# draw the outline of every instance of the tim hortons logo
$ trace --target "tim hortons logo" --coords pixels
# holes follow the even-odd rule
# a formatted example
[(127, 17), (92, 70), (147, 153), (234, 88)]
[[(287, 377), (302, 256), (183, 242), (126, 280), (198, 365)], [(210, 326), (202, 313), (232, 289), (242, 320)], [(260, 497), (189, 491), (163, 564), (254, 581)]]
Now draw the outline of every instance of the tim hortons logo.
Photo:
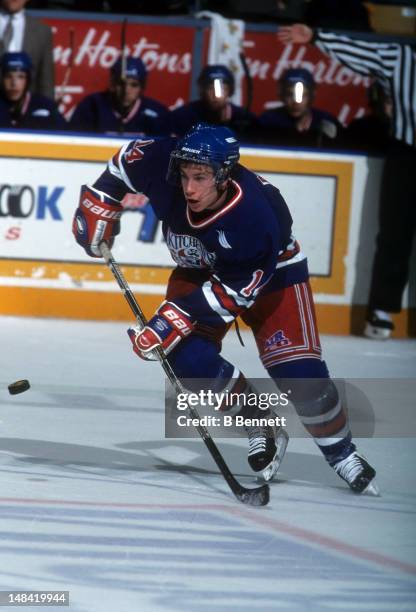
[(342, 87), (350, 85), (357, 86), (363, 85), (368, 87), (369, 83), (369, 77), (355, 73), (350, 69), (345, 66), (340, 65), (337, 60), (328, 58), (318, 61), (312, 60), (309, 53), (306, 45), (297, 45), (289, 44), (284, 46), (275, 63), (268, 62), (264, 62), (256, 56), (256, 48), (250, 50), (251, 57), (248, 61), (251, 78), (263, 81), (270, 78), (278, 81), (287, 68), (306, 68), (312, 73), (317, 84), (321, 84), (336, 85)]
[[(140, 36), (126, 47), (126, 55), (136, 58), (140, 57), (145, 63), (149, 70), (166, 71), (170, 73), (177, 73), (188, 74), (191, 69), (192, 53), (188, 52), (181, 55), (176, 53), (170, 53), (164, 50), (159, 43), (153, 42), (146, 37)], [(104, 69), (109, 69), (120, 55), (120, 49), (118, 44), (114, 44), (111, 31), (107, 29), (100, 31), (95, 28), (89, 28), (84, 37), (77, 44), (77, 51), (74, 58), (74, 66), (86, 64), (90, 67), (100, 67)], [(57, 44), (54, 48), (54, 62), (63, 66), (68, 66), (71, 58), (71, 47)]]

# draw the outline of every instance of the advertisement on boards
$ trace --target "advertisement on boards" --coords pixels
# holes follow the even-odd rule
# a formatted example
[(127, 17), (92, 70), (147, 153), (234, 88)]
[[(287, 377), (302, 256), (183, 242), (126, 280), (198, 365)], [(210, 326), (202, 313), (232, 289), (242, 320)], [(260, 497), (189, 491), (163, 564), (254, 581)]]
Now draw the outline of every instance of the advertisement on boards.
[[(80, 263), (92, 261), (75, 242), (71, 231), (73, 214), (77, 204), (81, 185), (93, 183), (105, 167), (105, 163), (59, 159), (25, 159), (3, 158), (1, 162), (3, 174), (8, 180), (0, 182), (0, 258), (18, 260), (47, 261)], [(330, 277), (332, 269), (332, 249), (336, 207), (339, 193), (336, 174), (330, 169), (324, 174), (325, 163), (321, 162), (321, 175), (297, 174), (295, 181), (293, 175), (280, 172), (262, 172), (262, 177), (279, 187), (283, 195), (290, 204), (296, 236), (308, 256), (311, 273), (316, 276)], [(127, 199), (123, 203), (126, 208), (121, 221), (121, 236), (116, 241), (114, 251), (120, 261), (128, 265), (174, 267), (164, 240), (160, 225), (147, 198), (142, 197), (137, 207), (137, 198)], [(267, 150), (262, 153), (267, 159)]]
[[(246, 27), (243, 50), (252, 80), (253, 95), (251, 110), (257, 114), (278, 105), (278, 81), (286, 68), (305, 68), (311, 71), (317, 84), (315, 104), (334, 114), (344, 125), (365, 112), (367, 105), (366, 90), (368, 79), (355, 73), (331, 59), (312, 45), (281, 45), (273, 31), (254, 31)], [(61, 111), (69, 118), (77, 104), (85, 95), (107, 88), (109, 79), (109, 70), (120, 54), (122, 21), (111, 21), (44, 18), (52, 27), (54, 38), (54, 53), (56, 84), (56, 97), (59, 101)], [(125, 35), (127, 54), (143, 59), (148, 71), (147, 95), (160, 101), (172, 109), (189, 101), (192, 76), (192, 60), (196, 27), (165, 24), (162, 20), (158, 25), (134, 22), (127, 24)], [(206, 27), (202, 28), (202, 49), (205, 54), (210, 33), (209, 22), (205, 21)], [(247, 80), (243, 79), (243, 103), (247, 103)]]
[[(44, 19), (52, 28), (54, 40), (54, 55), (56, 92), (55, 96), (59, 101), (61, 110), (67, 117), (71, 115), (77, 103), (88, 94), (106, 89), (109, 83), (110, 69), (121, 54), (121, 36), (122, 22), (81, 20), (51, 19)], [(146, 94), (173, 108), (182, 104), (189, 98), (191, 79), (192, 53), (194, 37), (194, 28), (187, 27), (129, 23), (126, 29), (125, 38), (127, 54), (136, 58), (140, 57), (146, 65), (148, 72)]]

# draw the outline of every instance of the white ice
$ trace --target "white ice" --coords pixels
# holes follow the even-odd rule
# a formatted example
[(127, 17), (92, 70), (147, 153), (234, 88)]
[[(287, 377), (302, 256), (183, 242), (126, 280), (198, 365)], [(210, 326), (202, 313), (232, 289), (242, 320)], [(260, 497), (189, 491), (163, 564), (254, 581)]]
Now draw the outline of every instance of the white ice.
[[(200, 439), (164, 439), (164, 376), (158, 363), (144, 363), (132, 353), (124, 324), (4, 317), (0, 319), (1, 348), (0, 411), (0, 590), (70, 590), (70, 610), (78, 612), (249, 611), (396, 611), (416, 609), (415, 473), (414, 398), (416, 363), (416, 340), (377, 342), (354, 337), (323, 337), (324, 355), (334, 377), (375, 380), (377, 406), (373, 406), (377, 423), (394, 427), (394, 437), (379, 436), (357, 439), (359, 448), (377, 469), (377, 481), (382, 494), (379, 498), (354, 495), (326, 464), (310, 437), (292, 438), (277, 482), (271, 485), (271, 501), (265, 508), (250, 508), (236, 501)], [(240, 346), (234, 332), (228, 333), (223, 354), (253, 378), (265, 376), (249, 333), (244, 333), (246, 348)], [(246, 440), (234, 438), (216, 440), (227, 462), (239, 481), (247, 487), (256, 484), (246, 460)], [(9, 396), (7, 384), (22, 378), (30, 379), (31, 389), (21, 395)]]

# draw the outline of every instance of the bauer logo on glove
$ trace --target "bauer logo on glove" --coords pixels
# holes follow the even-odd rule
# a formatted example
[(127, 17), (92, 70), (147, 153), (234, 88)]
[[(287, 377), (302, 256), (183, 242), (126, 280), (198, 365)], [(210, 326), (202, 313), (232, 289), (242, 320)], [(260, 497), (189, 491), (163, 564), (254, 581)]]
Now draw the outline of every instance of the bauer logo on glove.
[(104, 207), (99, 205), (95, 202), (87, 198), (83, 198), (80, 205), (90, 210), (94, 214), (100, 217), (110, 219), (119, 219), (121, 216), (121, 211), (115, 210), (108, 207)]
[(190, 315), (172, 302), (165, 301), (159, 308), (156, 313), (148, 322), (146, 326), (142, 329), (136, 327), (128, 329), (128, 334), (133, 345), (133, 349), (136, 354), (143, 359), (150, 360), (155, 359), (151, 352), (160, 345), (163, 349), (167, 355), (180, 341), (191, 333), (194, 328), (194, 324), (189, 317)]
[(119, 202), (102, 192), (86, 185), (81, 188), (80, 202), (74, 217), (72, 230), (76, 240), (85, 250), (87, 254), (93, 257), (101, 257), (99, 246), (100, 242), (106, 241), (111, 249), (114, 238), (120, 231), (120, 217), (123, 210)]

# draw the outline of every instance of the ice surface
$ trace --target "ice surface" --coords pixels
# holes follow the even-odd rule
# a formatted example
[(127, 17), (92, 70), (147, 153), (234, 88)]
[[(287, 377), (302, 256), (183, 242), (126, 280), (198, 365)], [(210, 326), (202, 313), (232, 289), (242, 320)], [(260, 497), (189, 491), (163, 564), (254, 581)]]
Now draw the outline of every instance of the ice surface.
[[(4, 317), (0, 319), (1, 347), (0, 401), (0, 551), (0, 590), (70, 590), (70, 611), (89, 612), (252, 610), (372, 611), (415, 610), (416, 559), (415, 552), (415, 437), (360, 439), (359, 447), (375, 466), (382, 497), (355, 496), (324, 462), (310, 438), (292, 438), (277, 482), (271, 485), (271, 503), (265, 508), (247, 508), (234, 499), (200, 439), (172, 440), (164, 439), (164, 378), (159, 364), (143, 362), (133, 355), (123, 324)], [(396, 379), (416, 378), (416, 341), (392, 341), (381, 343), (360, 338), (323, 337), (324, 353), (333, 377)], [(251, 377), (265, 376), (251, 338), (244, 332), (246, 347), (242, 349), (232, 331), (225, 342), (224, 354)], [(256, 484), (246, 461), (246, 440), (235, 438), (216, 441), (232, 471), (246, 487)], [(10, 397), (6, 385), (21, 378), (30, 379), (30, 391)], [(382, 398), (376, 412), (377, 419), (389, 418), (396, 407)], [(402, 390), (408, 402), (406, 379)]]

